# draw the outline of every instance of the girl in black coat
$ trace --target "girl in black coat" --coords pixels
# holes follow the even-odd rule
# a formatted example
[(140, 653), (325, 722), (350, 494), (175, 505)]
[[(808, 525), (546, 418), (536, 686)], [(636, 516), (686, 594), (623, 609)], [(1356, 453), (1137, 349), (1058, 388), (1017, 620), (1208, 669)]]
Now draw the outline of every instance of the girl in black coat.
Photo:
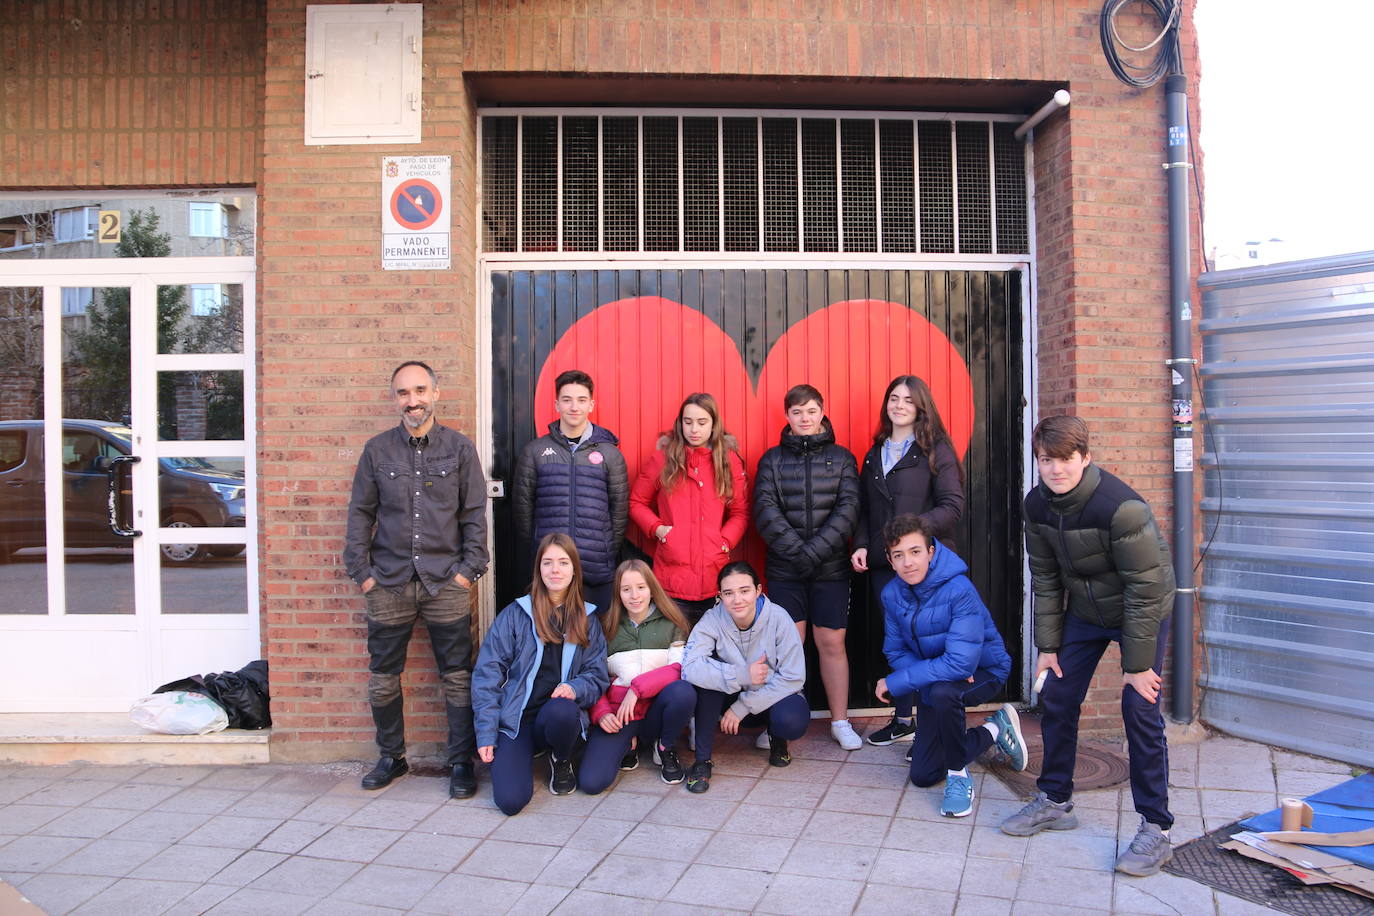
[[(883, 527), (897, 515), (912, 514), (922, 518), (946, 546), (953, 548), (954, 534), (965, 504), (963, 468), (926, 383), (914, 375), (894, 377), (885, 390), (876, 433), (860, 472), (861, 496), (860, 516), (850, 561), (855, 571), (869, 573), (871, 604), (882, 615), (881, 592), (895, 574), (887, 560), (882, 534)], [(894, 697), (894, 717), (889, 724), (867, 736), (870, 744), (885, 746), (899, 740), (910, 740), (915, 731), (911, 695)]]

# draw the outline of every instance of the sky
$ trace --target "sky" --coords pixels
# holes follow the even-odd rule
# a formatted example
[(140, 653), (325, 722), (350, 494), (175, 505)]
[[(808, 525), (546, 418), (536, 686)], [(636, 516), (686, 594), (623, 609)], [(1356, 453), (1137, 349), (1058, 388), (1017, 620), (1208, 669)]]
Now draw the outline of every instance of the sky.
[(1374, 39), (1374, 1), (1353, 0), (1199, 0), (1195, 17), (1201, 55), (1201, 145), (1205, 158), (1205, 242), (1209, 249), (1237, 249), (1250, 240), (1283, 239), (1281, 261), (1374, 249)]

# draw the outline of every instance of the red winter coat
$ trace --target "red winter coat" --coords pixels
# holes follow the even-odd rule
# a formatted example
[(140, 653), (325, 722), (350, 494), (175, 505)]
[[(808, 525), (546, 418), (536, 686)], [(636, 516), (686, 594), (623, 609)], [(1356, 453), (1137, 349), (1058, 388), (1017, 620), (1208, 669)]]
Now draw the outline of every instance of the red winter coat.
[[(729, 560), (729, 552), (743, 539), (749, 524), (749, 493), (743, 462), (733, 448), (728, 455), (733, 477), (733, 497), (727, 506), (717, 495), (710, 450), (705, 447), (688, 447), (685, 475), (670, 491), (664, 491), (659, 482), (666, 458), (661, 446), (642, 466), (630, 496), (630, 519), (646, 534), (653, 549), (653, 570), (667, 594), (675, 598), (697, 601), (713, 597), (717, 592), (716, 574)], [(654, 533), (661, 524), (673, 527), (660, 544)]]

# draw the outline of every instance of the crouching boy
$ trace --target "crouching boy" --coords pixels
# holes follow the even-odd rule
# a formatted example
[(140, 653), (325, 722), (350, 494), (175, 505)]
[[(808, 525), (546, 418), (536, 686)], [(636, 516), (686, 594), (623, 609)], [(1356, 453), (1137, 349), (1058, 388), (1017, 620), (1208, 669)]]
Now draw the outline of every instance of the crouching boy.
[(966, 576), (968, 566), (952, 551), (938, 543), (929, 524), (913, 514), (897, 515), (883, 530), (887, 554), (896, 576), (882, 591), (885, 622), (884, 650), (893, 673), (878, 681), (874, 695), (886, 704), (890, 695), (915, 694), (917, 723), (911, 754), (910, 779), (919, 788), (947, 782), (940, 810), (945, 817), (963, 817), (972, 813), (974, 790), (966, 766), (995, 743), (1018, 772), (1026, 767), (1026, 750), (1016, 710), (1007, 703), (978, 727), (966, 728), (965, 708), (987, 702), (1001, 690), (1011, 669), (1011, 660), (987, 608)]

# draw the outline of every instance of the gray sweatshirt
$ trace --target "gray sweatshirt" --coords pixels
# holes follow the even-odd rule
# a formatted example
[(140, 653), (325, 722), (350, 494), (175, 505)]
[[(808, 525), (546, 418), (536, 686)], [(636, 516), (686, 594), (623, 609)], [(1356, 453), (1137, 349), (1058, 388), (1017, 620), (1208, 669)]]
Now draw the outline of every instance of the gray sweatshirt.
[[(746, 630), (739, 629), (727, 610), (719, 602), (707, 611), (690, 634), (682, 667), (682, 677), (698, 687), (739, 696), (729, 709), (739, 718), (767, 710), (780, 700), (803, 689), (805, 678), (805, 664), (802, 644), (790, 615), (782, 608), (760, 595), (754, 623)], [(749, 666), (761, 656), (766, 658), (770, 671), (763, 685), (750, 684)]]

